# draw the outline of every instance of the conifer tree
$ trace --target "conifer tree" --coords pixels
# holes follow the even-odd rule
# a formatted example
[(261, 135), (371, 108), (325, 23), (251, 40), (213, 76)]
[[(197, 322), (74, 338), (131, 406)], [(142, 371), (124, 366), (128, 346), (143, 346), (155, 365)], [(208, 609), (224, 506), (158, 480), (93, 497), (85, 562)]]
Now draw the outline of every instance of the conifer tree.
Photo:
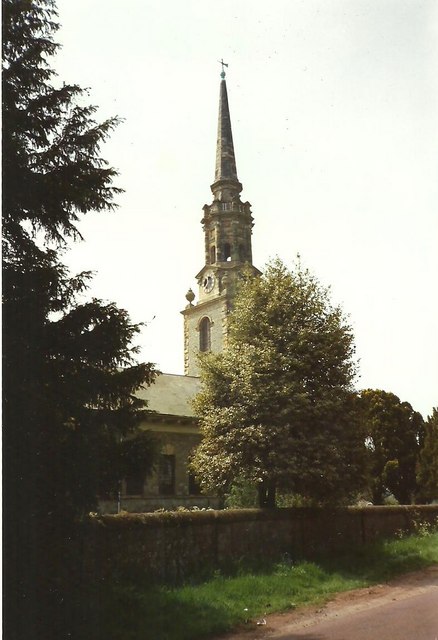
[(425, 433), (423, 446), (420, 453), (417, 476), (417, 480), (419, 488), (419, 499), (423, 501), (429, 502), (433, 500), (438, 500), (438, 407), (434, 407), (432, 413), (428, 418), (425, 424)]
[(9, 598), (6, 602), (5, 633), (17, 638), (69, 637), (66, 629), (55, 625), (54, 610), (61, 621), (67, 599), (60, 569), (65, 563), (77, 518), (96, 506), (97, 493), (104, 477), (111, 476), (107, 453), (119, 444), (120, 438), (134, 432), (147, 407), (133, 394), (142, 385), (154, 382), (154, 365), (137, 361), (132, 341), (140, 327), (130, 321), (128, 313), (114, 304), (95, 299), (84, 302), (77, 297), (85, 292), (91, 274), (87, 272), (71, 277), (59, 256), (70, 240), (81, 239), (76, 225), (81, 216), (91, 211), (110, 211), (115, 207), (114, 198), (121, 190), (112, 183), (117, 174), (100, 155), (100, 147), (119, 121), (116, 117), (99, 124), (94, 119), (96, 107), (82, 104), (87, 93), (76, 85), (57, 83), (50, 62), (58, 47), (53, 38), (58, 27), (55, 3), (51, 0), (3, 0), (3, 77), (3, 389), (3, 434), (6, 584)]
[(328, 293), (310, 273), (299, 265), (291, 273), (278, 259), (269, 264), (261, 277), (245, 276), (239, 289), (231, 317), (227, 348), (223, 353), (206, 355), (200, 359), (203, 388), (195, 401), (203, 438), (193, 458), (192, 466), (205, 488), (226, 492), (235, 481), (252, 481), (258, 488), (260, 506), (274, 506), (276, 489), (293, 493), (316, 503), (340, 503), (357, 490), (363, 481), (364, 444), (355, 415), (355, 396), (352, 385), (356, 370), (352, 332), (340, 308), (332, 306)]
[(369, 461), (369, 482), (372, 499), (374, 504), (382, 504), (386, 493), (390, 491), (401, 504), (410, 504), (414, 499), (417, 488), (416, 477), (416, 470), (419, 452), (423, 443), (424, 433), (424, 422), (420, 413), (415, 411), (408, 402), (402, 402), (395, 394), (381, 390), (369, 389), (361, 391), (359, 402), (362, 424), (366, 435), (367, 453)]

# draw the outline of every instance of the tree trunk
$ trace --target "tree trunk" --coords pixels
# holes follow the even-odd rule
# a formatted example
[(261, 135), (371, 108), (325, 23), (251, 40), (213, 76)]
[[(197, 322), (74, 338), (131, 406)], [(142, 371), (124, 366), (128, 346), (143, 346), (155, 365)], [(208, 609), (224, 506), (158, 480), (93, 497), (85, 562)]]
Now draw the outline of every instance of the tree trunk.
[(371, 488), (372, 498), (373, 505), (383, 505), (383, 493), (384, 489), (383, 484), (379, 479), (376, 479), (372, 484)]
[(276, 508), (276, 490), (275, 483), (271, 481), (264, 481), (258, 485), (258, 500), (260, 508)]

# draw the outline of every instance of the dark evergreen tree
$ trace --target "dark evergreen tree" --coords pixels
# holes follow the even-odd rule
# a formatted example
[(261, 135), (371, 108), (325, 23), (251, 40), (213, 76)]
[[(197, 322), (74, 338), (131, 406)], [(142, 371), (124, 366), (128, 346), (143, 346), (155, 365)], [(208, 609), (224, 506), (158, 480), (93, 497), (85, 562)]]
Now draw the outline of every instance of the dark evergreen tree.
[(402, 402), (395, 394), (381, 390), (368, 389), (361, 392), (359, 403), (363, 428), (365, 432), (369, 463), (370, 475), (369, 483), (373, 504), (382, 504), (386, 493), (391, 492), (401, 504), (410, 504), (414, 499), (417, 488), (416, 477), (416, 470), (419, 454), (424, 438), (424, 422), (420, 413), (416, 412), (408, 402)]
[(434, 407), (425, 424), (425, 434), (423, 446), (420, 453), (417, 474), (417, 480), (419, 488), (418, 500), (429, 502), (438, 500), (438, 407)]
[(94, 210), (113, 210), (115, 196), (120, 190), (112, 184), (117, 172), (100, 157), (100, 146), (118, 123), (117, 117), (98, 124), (94, 120), (95, 107), (81, 105), (85, 93), (78, 85), (57, 85), (49, 61), (59, 46), (52, 40), (57, 29), (55, 3), (51, 0), (3, 0), (3, 380), (4, 394), (3, 413), (5, 590), (5, 632), (8, 637), (25, 638), (72, 637), (80, 618), (67, 603), (66, 582), (73, 588), (77, 575), (68, 562), (70, 550), (75, 548), (74, 523), (81, 515), (95, 507), (97, 494), (104, 478), (109, 476), (110, 453), (121, 438), (133, 433), (147, 407), (133, 394), (139, 386), (153, 382), (155, 368), (150, 364), (137, 364), (132, 339), (139, 330), (123, 309), (96, 299), (79, 304), (78, 295), (86, 290), (89, 272), (72, 278), (58, 256), (69, 240), (80, 238), (76, 225), (81, 215)]

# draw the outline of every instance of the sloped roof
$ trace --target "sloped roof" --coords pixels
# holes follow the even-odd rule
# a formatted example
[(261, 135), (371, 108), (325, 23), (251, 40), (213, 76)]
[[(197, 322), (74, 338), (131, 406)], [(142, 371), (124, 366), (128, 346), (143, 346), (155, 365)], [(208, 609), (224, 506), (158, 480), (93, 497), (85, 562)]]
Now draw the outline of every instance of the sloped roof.
[(161, 414), (177, 416), (194, 417), (194, 413), (191, 403), (192, 399), (200, 389), (200, 380), (198, 377), (163, 373), (158, 375), (154, 383), (149, 387), (140, 389), (136, 394), (139, 397), (148, 401), (148, 408)]

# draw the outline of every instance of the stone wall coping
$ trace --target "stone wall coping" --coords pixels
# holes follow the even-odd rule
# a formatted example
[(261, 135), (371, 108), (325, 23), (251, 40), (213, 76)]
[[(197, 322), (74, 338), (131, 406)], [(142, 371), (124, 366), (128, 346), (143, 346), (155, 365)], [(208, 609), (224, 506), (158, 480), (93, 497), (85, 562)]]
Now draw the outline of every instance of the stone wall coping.
[(113, 530), (143, 527), (152, 528), (167, 526), (204, 525), (209, 523), (217, 525), (221, 523), (267, 521), (281, 521), (319, 517), (324, 518), (329, 518), (335, 514), (349, 517), (387, 513), (395, 515), (402, 513), (413, 518), (421, 517), (421, 513), (428, 514), (435, 513), (438, 519), (438, 505), (408, 505), (392, 506), (339, 507), (327, 508), (310, 507), (270, 509), (209, 510), (174, 511), (146, 513), (105, 514), (97, 516), (90, 516), (89, 521), (92, 526), (101, 526)]

